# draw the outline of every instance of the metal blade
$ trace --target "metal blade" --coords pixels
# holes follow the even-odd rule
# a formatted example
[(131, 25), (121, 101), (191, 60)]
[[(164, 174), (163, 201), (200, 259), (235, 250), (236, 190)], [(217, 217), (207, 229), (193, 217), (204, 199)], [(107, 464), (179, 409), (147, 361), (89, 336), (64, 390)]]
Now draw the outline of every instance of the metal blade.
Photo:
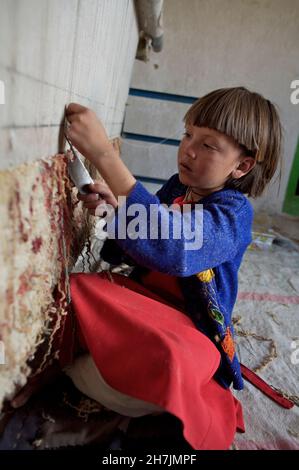
[(94, 182), (90, 176), (90, 175), (79, 156), (75, 153), (73, 161), (69, 160), (68, 165), (68, 169), (69, 175), (75, 185), (78, 189), (81, 194), (87, 194), (88, 190), (84, 189), (85, 186), (89, 184), (93, 184)]

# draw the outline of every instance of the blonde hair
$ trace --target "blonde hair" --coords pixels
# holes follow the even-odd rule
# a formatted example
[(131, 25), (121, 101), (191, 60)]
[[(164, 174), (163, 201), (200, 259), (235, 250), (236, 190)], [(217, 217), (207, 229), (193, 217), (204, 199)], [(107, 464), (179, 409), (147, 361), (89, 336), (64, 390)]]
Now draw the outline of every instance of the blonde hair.
[(235, 87), (233, 88), (224, 88), (213, 91), (194, 102), (184, 117), (185, 125), (191, 124), (200, 127), (207, 127), (218, 131), (234, 139), (239, 146), (243, 154), (251, 156), (255, 159), (256, 164), (248, 173), (239, 179), (229, 179), (225, 186), (234, 188), (253, 197), (261, 195), (263, 191), (272, 178), (281, 159), (282, 129), (278, 113), (274, 104), (262, 96), (243, 87)]

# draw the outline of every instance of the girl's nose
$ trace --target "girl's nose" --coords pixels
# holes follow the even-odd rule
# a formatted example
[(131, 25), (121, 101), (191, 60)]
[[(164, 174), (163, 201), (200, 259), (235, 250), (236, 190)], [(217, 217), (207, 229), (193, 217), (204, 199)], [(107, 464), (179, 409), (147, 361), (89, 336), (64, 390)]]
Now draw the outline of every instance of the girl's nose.
[(196, 153), (194, 147), (191, 145), (189, 145), (186, 150), (187, 155), (193, 159), (197, 158), (196, 157)]

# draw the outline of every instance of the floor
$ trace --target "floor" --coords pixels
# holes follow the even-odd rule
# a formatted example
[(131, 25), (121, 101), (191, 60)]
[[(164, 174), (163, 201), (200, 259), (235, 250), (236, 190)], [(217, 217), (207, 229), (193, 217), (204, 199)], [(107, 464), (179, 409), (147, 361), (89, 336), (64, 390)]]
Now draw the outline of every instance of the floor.
[(299, 221), (294, 219), (289, 224), (289, 219), (281, 216), (273, 218), (260, 216), (256, 221), (255, 229), (271, 234), (274, 228), (277, 238), (270, 244), (253, 244), (245, 255), (239, 274), (239, 292), (234, 314), (239, 354), (242, 363), (255, 370), (263, 379), (292, 399), (296, 405), (290, 410), (281, 408), (247, 382), (244, 391), (236, 393), (237, 398), (242, 402), (245, 416), (246, 434), (236, 436), (235, 445), (237, 449), (299, 449), (299, 395), (298, 391), (299, 375), (299, 243)]

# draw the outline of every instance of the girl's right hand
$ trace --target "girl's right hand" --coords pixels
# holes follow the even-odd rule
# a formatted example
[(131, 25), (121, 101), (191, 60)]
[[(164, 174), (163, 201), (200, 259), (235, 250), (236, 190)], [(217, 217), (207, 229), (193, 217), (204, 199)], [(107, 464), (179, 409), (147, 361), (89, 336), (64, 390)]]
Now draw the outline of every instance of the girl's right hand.
[[(109, 187), (106, 183), (102, 181), (96, 180), (94, 184), (89, 184), (87, 187), (90, 192), (87, 194), (82, 194), (78, 193), (78, 199), (82, 201), (84, 206), (89, 212), (92, 215), (102, 216), (104, 212), (108, 212), (104, 204), (110, 204), (114, 208), (118, 207), (117, 200)], [(100, 205), (104, 205), (103, 208), (99, 207)]]
[(66, 109), (66, 116), (69, 124), (66, 130), (68, 138), (69, 138), (78, 151), (97, 167), (97, 162), (102, 159), (110, 159), (115, 158), (117, 154), (112, 143), (110, 142), (105, 129), (100, 120), (92, 110), (77, 103), (70, 103)]

